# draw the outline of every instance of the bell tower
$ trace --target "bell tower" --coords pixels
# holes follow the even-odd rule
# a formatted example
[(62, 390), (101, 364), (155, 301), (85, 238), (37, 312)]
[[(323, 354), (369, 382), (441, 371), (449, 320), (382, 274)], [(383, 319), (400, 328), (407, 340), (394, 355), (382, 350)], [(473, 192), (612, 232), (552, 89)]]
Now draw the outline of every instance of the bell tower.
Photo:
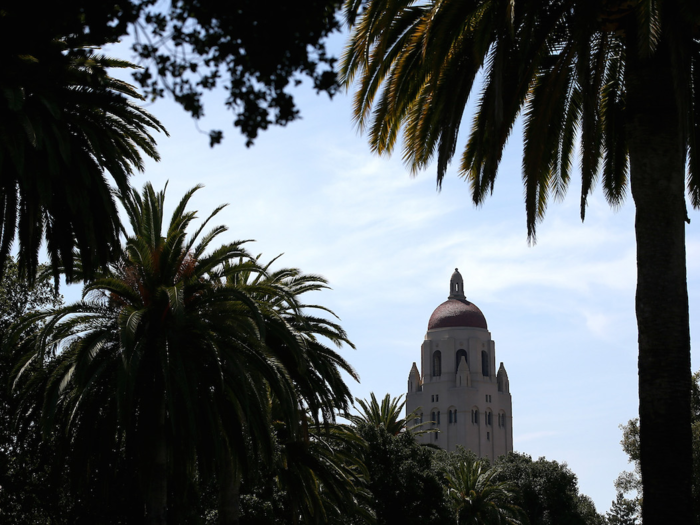
[(428, 329), (421, 347), (420, 367), (414, 362), (409, 374), (406, 408), (407, 414), (417, 409), (420, 422), (429, 423), (420, 428), (433, 428), (438, 431), (419, 435), (416, 439), (422, 443), (431, 443), (449, 451), (461, 446), (491, 460), (513, 450), (512, 415), (512, 402), (507, 374), (503, 363), (496, 369), (495, 345), (481, 309), (466, 299), (463, 277), (456, 268), (450, 279), (450, 292), (447, 300), (435, 309), (428, 323)]

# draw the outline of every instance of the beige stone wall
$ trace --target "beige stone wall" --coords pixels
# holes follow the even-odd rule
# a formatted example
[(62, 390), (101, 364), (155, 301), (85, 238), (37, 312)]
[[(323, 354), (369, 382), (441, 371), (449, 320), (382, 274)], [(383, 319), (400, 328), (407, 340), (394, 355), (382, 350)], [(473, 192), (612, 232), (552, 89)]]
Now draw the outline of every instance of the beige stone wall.
[[(439, 429), (439, 433), (429, 433), (416, 437), (420, 443), (431, 443), (452, 452), (460, 445), (473, 451), (481, 457), (487, 457), (491, 460), (513, 450), (512, 417), (512, 403), (506, 374), (503, 382), (505, 391), (499, 393), (497, 375), (500, 369), (496, 367), (495, 344), (488, 330), (480, 328), (441, 328), (428, 331), (421, 349), (420, 371), (413, 367), (409, 375), (406, 413), (419, 409), (425, 423), (432, 420), (431, 414), (435, 414), (434, 423), (425, 426)], [(456, 354), (461, 349), (466, 350), (468, 369), (457, 370)], [(440, 351), (441, 370), (438, 376), (434, 369), (434, 353)], [(483, 376), (482, 351), (487, 358), (488, 376)]]

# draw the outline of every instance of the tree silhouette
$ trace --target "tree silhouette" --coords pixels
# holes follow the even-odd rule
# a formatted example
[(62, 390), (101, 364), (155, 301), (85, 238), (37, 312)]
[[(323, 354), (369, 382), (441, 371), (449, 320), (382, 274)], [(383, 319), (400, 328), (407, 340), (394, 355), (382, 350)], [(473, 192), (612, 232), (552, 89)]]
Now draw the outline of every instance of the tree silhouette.
[[(404, 158), (415, 172), (436, 159), (438, 187), (456, 150), (458, 133), (464, 111), (480, 72), (484, 79), (469, 137), (460, 159), (459, 174), (471, 184), (473, 201), (479, 205), (492, 190), (503, 150), (518, 115), (524, 118), (523, 176), (528, 239), (535, 241), (537, 223), (543, 218), (549, 198), (562, 196), (569, 185), (575, 142), (580, 142), (582, 183), (581, 216), (601, 170), (605, 196), (613, 207), (621, 204), (629, 186), (636, 206), (637, 277), (636, 310), (639, 335), (640, 456), (644, 492), (643, 521), (648, 525), (666, 523), (668, 501), (680, 501), (674, 512), (679, 521), (691, 522), (690, 337), (685, 253), (686, 187), (693, 206), (700, 206), (700, 150), (697, 143), (700, 124), (700, 4), (689, 0), (633, 1), (601, 0), (530, 0), (498, 2), (483, 0), (433, 0), (418, 4), (408, 0), (350, 0), (346, 3), (348, 19), (353, 28), (341, 71), (346, 86), (358, 79), (354, 111), (359, 127), (368, 132), (371, 148), (378, 153), (391, 153), (400, 134), (404, 135)], [(672, 441), (679, 461), (676, 469), (669, 469), (665, 449)]]

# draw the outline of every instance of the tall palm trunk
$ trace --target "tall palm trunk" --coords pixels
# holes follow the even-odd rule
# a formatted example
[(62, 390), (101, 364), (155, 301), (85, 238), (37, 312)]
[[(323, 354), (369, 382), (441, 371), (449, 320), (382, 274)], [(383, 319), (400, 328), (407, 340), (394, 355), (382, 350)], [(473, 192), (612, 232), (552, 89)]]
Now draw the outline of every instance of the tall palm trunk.
[(667, 43), (663, 42), (652, 56), (640, 57), (636, 38), (630, 36), (627, 50), (626, 85), (627, 138), (629, 147), (631, 187), (636, 209), (635, 229), (636, 233), (638, 278), (636, 294), (636, 311), (638, 327), (639, 361), (640, 462), (644, 493), (642, 514), (644, 525), (660, 525), (670, 523), (692, 523), (691, 492), (691, 457), (690, 397), (691, 385), (690, 346), (685, 244), (685, 140), (680, 110), (677, 101)]
[(227, 451), (223, 463), (220, 468), (219, 475), (219, 525), (238, 525), (240, 518), (240, 486), (241, 482), (240, 471), (228, 450)]
[(154, 451), (153, 464), (153, 468), (148, 477), (147, 487), (145, 487), (146, 501), (146, 523), (149, 525), (167, 525), (167, 448), (165, 436), (165, 402), (163, 401), (156, 426), (153, 451)]

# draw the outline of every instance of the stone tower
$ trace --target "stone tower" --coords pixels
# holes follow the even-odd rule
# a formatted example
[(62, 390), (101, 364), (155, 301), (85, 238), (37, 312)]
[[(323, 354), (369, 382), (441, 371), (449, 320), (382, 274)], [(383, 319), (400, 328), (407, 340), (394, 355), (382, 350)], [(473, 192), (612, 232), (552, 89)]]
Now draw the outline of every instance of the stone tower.
[(421, 422), (428, 422), (422, 428), (435, 427), (440, 431), (417, 436), (418, 442), (435, 444), (450, 452), (460, 445), (482, 457), (492, 460), (513, 450), (512, 417), (512, 403), (507, 374), (503, 363), (496, 369), (495, 344), (487, 327), (486, 320), (480, 309), (465, 298), (462, 274), (456, 269), (450, 280), (450, 293), (447, 300), (436, 308), (429, 320), (427, 333), (421, 348), (420, 371), (414, 361), (409, 374), (406, 407), (407, 413), (417, 410)]

